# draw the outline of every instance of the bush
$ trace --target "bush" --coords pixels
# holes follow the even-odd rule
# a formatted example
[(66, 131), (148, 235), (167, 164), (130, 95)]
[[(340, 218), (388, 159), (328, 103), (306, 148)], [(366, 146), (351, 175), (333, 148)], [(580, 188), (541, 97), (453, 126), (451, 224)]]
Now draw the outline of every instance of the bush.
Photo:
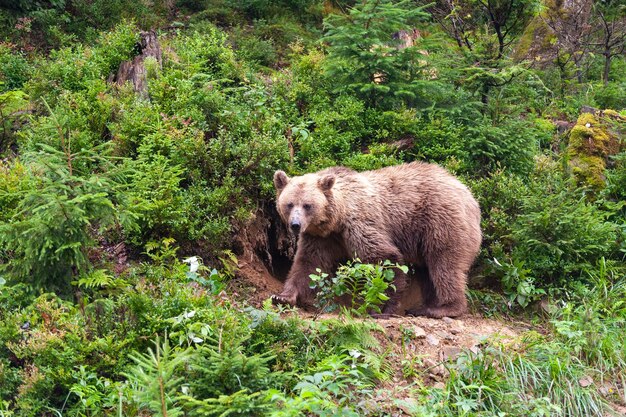
[(615, 164), (613, 168), (607, 171), (607, 185), (604, 194), (609, 198), (615, 201), (626, 201), (626, 152), (622, 152), (612, 157), (613, 161)]
[(234, 36), (237, 40), (236, 49), (236, 55), (246, 62), (257, 66), (274, 67), (278, 58), (278, 54), (273, 42), (271, 39), (263, 39), (258, 37), (253, 34), (247, 34), (243, 31), (236, 31)]
[(524, 306), (540, 298), (546, 293), (559, 297), (565, 297), (575, 291), (579, 283), (587, 283), (588, 272), (604, 257), (620, 260), (621, 229), (617, 224), (610, 221), (613, 211), (590, 202), (584, 190), (576, 188), (570, 179), (563, 174), (559, 165), (547, 158), (538, 159), (537, 167), (527, 181), (513, 175), (498, 172), (488, 178), (475, 181), (472, 185), (483, 211), (484, 256), (489, 266), (487, 271), (497, 278), (512, 302)]
[(44, 98), (54, 108), (57, 99), (67, 90), (74, 92), (93, 89), (93, 85), (104, 85), (105, 81), (112, 72), (117, 70), (122, 61), (132, 58), (136, 52), (135, 47), (139, 38), (136, 26), (132, 23), (122, 22), (114, 30), (100, 34), (94, 47), (89, 48), (79, 44), (51, 51), (48, 59), (39, 59), (36, 63), (32, 78), (26, 85), (25, 90), (34, 99)]
[(626, 80), (621, 82), (611, 82), (606, 85), (600, 86), (595, 89), (593, 93), (594, 100), (599, 108), (606, 109), (612, 109), (617, 110), (626, 109)]
[(22, 89), (23, 85), (30, 78), (30, 66), (23, 54), (14, 51), (9, 45), (0, 43), (0, 92)]
[(573, 282), (585, 279), (585, 272), (592, 269), (602, 257), (611, 257), (616, 255), (619, 248), (616, 243), (618, 234), (616, 225), (607, 221), (608, 214), (586, 200), (585, 195), (581, 192), (576, 193), (569, 189), (560, 187), (546, 194), (545, 184), (541, 189), (534, 188), (528, 199), (522, 202), (522, 213), (513, 224), (512, 237), (515, 242), (511, 255), (513, 259), (525, 260), (525, 264), (536, 278), (539, 285), (556, 288), (572, 288)]
[(466, 147), (469, 157), (471, 172), (475, 174), (485, 174), (500, 168), (504, 168), (516, 174), (527, 174), (532, 170), (534, 163), (534, 156), (538, 153), (540, 141), (541, 141), (532, 127), (528, 127), (525, 121), (512, 119), (499, 125), (493, 125), (489, 119), (483, 118), (477, 125), (469, 126), (464, 133), (469, 136), (466, 143)]

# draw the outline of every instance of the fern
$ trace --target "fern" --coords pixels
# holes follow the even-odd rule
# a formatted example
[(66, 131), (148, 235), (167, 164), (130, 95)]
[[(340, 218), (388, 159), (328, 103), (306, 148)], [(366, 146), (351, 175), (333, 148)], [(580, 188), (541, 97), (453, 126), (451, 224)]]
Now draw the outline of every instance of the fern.
[(117, 278), (107, 273), (107, 271), (103, 269), (98, 269), (92, 271), (83, 277), (71, 283), (83, 288), (94, 289), (94, 288), (107, 289), (113, 289), (122, 288), (128, 285), (126, 281), (120, 278)]

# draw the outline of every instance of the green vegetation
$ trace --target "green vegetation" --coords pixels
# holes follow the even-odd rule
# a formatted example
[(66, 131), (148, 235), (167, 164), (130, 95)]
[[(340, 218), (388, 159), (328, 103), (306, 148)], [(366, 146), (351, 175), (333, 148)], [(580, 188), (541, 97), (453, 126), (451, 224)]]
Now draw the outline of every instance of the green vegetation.
[[(198, 0), (131, 2), (103, 0), (4, 1), (0, 11), (0, 416), (370, 416), (393, 415), (434, 416), (598, 416), (623, 413), (626, 402), (626, 145), (626, 11), (619, 1), (556, 2), (545, 0), (444, 1)], [(401, 320), (399, 336), (367, 315), (378, 311), (392, 289), (393, 269), (407, 266), (350, 262), (332, 276), (322, 271), (312, 277), (321, 312), (331, 311), (337, 297), (353, 296), (338, 316), (316, 315), (273, 307), (246, 273), (266, 268), (279, 276), (291, 249), (273, 209), (273, 172), (279, 168), (295, 175), (339, 164), (364, 171), (415, 160), (437, 162), (457, 174), (473, 191), (482, 206), (484, 241), (469, 287), (475, 313), (523, 322), (526, 329), (511, 336), (490, 338), (430, 364), (412, 319)], [(157, 35), (159, 53), (136, 58), (150, 49), (144, 43), (149, 29)], [(134, 62), (139, 86), (118, 76)]]

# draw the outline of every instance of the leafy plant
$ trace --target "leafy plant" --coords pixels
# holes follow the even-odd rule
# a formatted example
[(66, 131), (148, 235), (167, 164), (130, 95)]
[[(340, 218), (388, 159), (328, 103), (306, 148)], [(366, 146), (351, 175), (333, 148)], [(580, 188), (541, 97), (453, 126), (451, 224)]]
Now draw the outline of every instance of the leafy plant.
[(317, 269), (318, 274), (311, 274), (311, 288), (317, 290), (317, 302), (323, 311), (334, 303), (337, 298), (345, 295), (350, 297), (349, 312), (362, 316), (372, 311), (380, 313), (381, 307), (390, 297), (385, 294), (390, 290), (396, 290), (392, 283), (395, 274), (394, 269), (396, 268), (407, 274), (408, 266), (393, 264), (387, 260), (376, 265), (361, 263), (358, 259), (339, 267), (334, 276), (324, 273)]
[(497, 271), (502, 274), (500, 279), (505, 293), (508, 297), (510, 307), (515, 303), (524, 308), (530, 304), (540, 300), (546, 293), (545, 289), (535, 287), (535, 278), (528, 275), (532, 270), (524, 268), (524, 261), (518, 260), (514, 260), (510, 263), (501, 264), (498, 260), (494, 258), (492, 264)]

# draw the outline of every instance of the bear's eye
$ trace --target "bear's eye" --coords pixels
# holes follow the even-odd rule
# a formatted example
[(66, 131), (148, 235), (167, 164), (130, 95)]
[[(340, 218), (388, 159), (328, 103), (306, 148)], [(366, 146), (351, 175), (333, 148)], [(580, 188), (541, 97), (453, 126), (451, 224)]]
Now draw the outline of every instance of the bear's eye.
[(306, 211), (308, 211), (313, 207), (309, 204), (304, 204), (303, 207)]
[(292, 209), (294, 206), (295, 205), (291, 202), (287, 204), (287, 208)]

